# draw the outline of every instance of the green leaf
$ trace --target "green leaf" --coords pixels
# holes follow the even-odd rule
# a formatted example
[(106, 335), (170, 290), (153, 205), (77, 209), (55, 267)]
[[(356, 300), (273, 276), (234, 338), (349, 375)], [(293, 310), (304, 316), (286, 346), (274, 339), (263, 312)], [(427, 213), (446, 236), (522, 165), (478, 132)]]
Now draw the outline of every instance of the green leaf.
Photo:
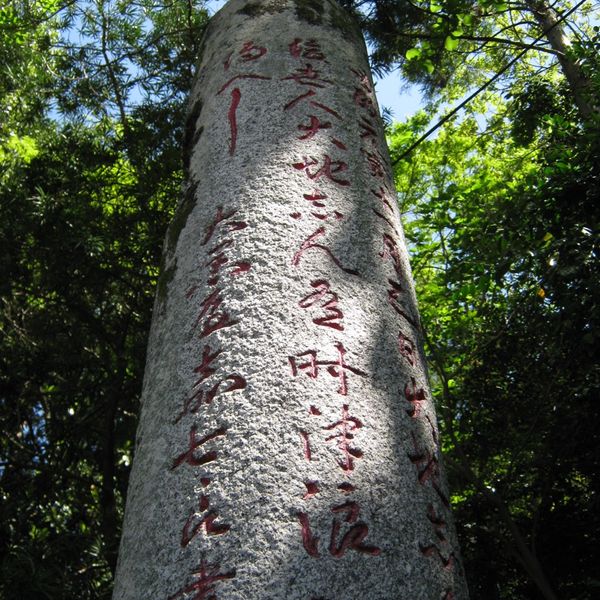
[(437, 13), (441, 11), (443, 6), (434, 0), (431, 0), (430, 5), (430, 11), (433, 13)]
[(458, 46), (459, 44), (459, 40), (454, 38), (451, 36), (447, 36), (445, 40), (444, 46), (446, 50), (451, 51), (455, 50)]
[(457, 15), (457, 16), (460, 22), (470, 27), (473, 23), (473, 15), (470, 13), (461, 13)]
[(409, 60), (411, 60), (420, 56), (421, 52), (421, 50), (417, 48), (412, 48), (407, 51), (405, 57)]
[(423, 63), (423, 65), (426, 70), (429, 74), (432, 74), (434, 72), (435, 68), (433, 63), (430, 59), (426, 59)]
[(6, 143), (6, 147), (12, 151), (22, 160), (26, 163), (28, 163), (39, 154), (39, 150), (35, 140), (31, 137), (27, 135), (20, 137), (12, 133)]

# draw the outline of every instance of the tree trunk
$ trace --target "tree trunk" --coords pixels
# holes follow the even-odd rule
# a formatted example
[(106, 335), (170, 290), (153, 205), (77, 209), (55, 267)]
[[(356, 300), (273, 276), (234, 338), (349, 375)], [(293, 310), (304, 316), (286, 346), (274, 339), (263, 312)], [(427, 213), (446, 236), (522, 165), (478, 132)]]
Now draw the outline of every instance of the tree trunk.
[(464, 600), (468, 597), (451, 518), (433, 405), (427, 387), (418, 316), (382, 125), (374, 96), (364, 43), (354, 22), (331, 0), (232, 0), (212, 19), (202, 43), (202, 58), (191, 98), (186, 140), (188, 179), (183, 200), (168, 231), (150, 338), (141, 414), (114, 594), (115, 600), (223, 598), (229, 600), (264, 600), (268, 598), (362, 600), (379, 599)]
[(551, 46), (556, 51), (559, 63), (573, 95), (573, 99), (583, 120), (589, 119), (596, 111), (589, 98), (589, 83), (578, 64), (569, 55), (569, 49), (570, 43), (562, 27), (559, 23), (556, 13), (552, 7), (539, 0), (525, 0)]

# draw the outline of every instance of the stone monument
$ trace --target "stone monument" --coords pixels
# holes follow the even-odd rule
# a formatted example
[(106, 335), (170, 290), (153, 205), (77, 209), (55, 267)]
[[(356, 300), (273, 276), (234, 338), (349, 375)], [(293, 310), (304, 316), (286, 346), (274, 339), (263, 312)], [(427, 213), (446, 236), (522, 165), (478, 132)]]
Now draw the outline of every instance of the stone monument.
[(362, 37), (352, 19), (332, 0), (232, 0), (213, 18), (203, 39), (201, 60), (190, 103), (186, 140), (187, 187), (167, 235), (149, 345), (141, 412), (113, 600), (464, 600), (468, 597), (450, 513), (435, 416), (427, 383), (419, 330), (419, 321), (388, 155)]

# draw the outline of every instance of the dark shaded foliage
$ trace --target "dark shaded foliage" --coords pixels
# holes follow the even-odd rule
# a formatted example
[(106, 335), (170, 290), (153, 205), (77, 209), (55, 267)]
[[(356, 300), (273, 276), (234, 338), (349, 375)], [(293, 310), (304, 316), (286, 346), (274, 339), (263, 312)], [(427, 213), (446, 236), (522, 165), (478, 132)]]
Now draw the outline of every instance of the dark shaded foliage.
[[(195, 45), (207, 20), (205, 11), (190, 13), (187, 1), (153, 6), (152, 22), (135, 28), (145, 17), (125, 3), (101, 2), (62, 3), (50, 0), (40, 5), (20, 5), (17, 17), (3, 33), (13, 44), (2, 47), (10, 68), (4, 74), (0, 107), (8, 117), (0, 127), (0, 427), (0, 595), (4, 600), (110, 598), (145, 360), (145, 349), (164, 233), (179, 197), (182, 176), (181, 145), (184, 106), (191, 79)], [(75, 43), (74, 30), (86, 31)], [(101, 37), (108, 40), (102, 53)]]

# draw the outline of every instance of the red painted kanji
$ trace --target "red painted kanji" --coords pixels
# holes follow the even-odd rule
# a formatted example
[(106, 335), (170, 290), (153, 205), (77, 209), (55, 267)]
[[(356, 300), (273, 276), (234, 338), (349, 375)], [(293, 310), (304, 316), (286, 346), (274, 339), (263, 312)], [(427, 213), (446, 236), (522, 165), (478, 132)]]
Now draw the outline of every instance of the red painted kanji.
[[(235, 86), (231, 92), (231, 100), (227, 114), (230, 129), (229, 152), (230, 156), (234, 155), (236, 150), (238, 133), (237, 118), (237, 113), (242, 97), (242, 92), (240, 87)], [(267, 48), (257, 45), (252, 41), (246, 41), (237, 54), (240, 64), (251, 62), (259, 59), (267, 53)], [(221, 94), (237, 81), (250, 79), (259, 80), (270, 80), (271, 77), (253, 73), (240, 73), (231, 78), (223, 84), (217, 93), (217, 96)], [(223, 64), (225, 71), (229, 71), (234, 53), (230, 52)]]
[(421, 387), (417, 388), (415, 378), (411, 376), (411, 382), (404, 385), (404, 394), (405, 398), (410, 405), (406, 412), (411, 418), (419, 418), (423, 404), (426, 402), (426, 397), (424, 389)]
[(193, 297), (200, 286), (196, 284), (191, 286), (186, 291), (185, 296), (188, 300), (189, 299)]
[(230, 529), (230, 525), (218, 524), (214, 522), (220, 517), (215, 511), (209, 511), (210, 505), (210, 501), (207, 495), (202, 494), (200, 497), (198, 510), (191, 513), (183, 527), (181, 539), (181, 546), (184, 547), (188, 545), (192, 539), (202, 531), (207, 535), (221, 535), (227, 533)]
[(377, 132), (375, 128), (376, 126), (374, 121), (364, 116), (361, 116), (358, 123), (360, 130), (360, 138), (373, 143), (376, 143), (377, 139)]
[(230, 273), (232, 276), (236, 276), (241, 275), (248, 272), (251, 268), (251, 264), (247, 261), (239, 261), (234, 264), (233, 268)]
[(344, 472), (354, 471), (354, 459), (362, 458), (363, 452), (350, 446), (354, 438), (354, 432), (363, 426), (361, 421), (355, 417), (350, 416), (349, 411), (349, 406), (344, 404), (342, 410), (342, 417), (337, 421), (323, 428), (328, 431), (336, 431), (325, 440), (327, 441), (336, 441), (338, 448), (344, 457), (338, 463)]
[(405, 293), (403, 286), (400, 282), (406, 280), (404, 268), (397, 242), (391, 235), (384, 233), (382, 237), (383, 239), (383, 249), (379, 254), (383, 260), (391, 260), (393, 268), (400, 281), (396, 281), (392, 279), (387, 279), (390, 286), (388, 289), (388, 300), (396, 312), (400, 315), (415, 328), (418, 329), (418, 323), (412, 315), (412, 311), (403, 305), (401, 298)]
[(300, 85), (315, 88), (323, 88), (333, 83), (331, 80), (322, 78), (320, 71), (313, 68), (311, 64), (306, 64), (306, 66), (298, 68), (290, 75), (282, 78), (282, 81), (291, 80)]
[(391, 195), (386, 191), (384, 187), (380, 186), (378, 190), (371, 189), (370, 192), (381, 201), (385, 208), (393, 215), (394, 213), (393, 206), (394, 200)]
[(292, 57), (297, 58), (304, 58), (308, 60), (318, 60), (320, 61), (325, 60), (325, 56), (321, 49), (320, 43), (313, 39), (311, 39), (304, 41), (300, 38), (295, 38), (293, 42), (289, 44), (289, 50)]
[[(348, 372), (364, 377), (366, 373), (354, 367), (349, 366), (345, 361), (346, 351), (342, 343), (337, 342), (335, 345), (338, 352), (338, 359), (330, 360), (317, 360), (317, 350), (310, 350), (288, 358), (291, 368), (293, 377), (298, 376), (299, 372), (304, 371), (310, 378), (317, 378), (320, 371), (320, 367), (326, 367), (327, 373), (338, 380), (339, 386), (337, 392), (343, 395), (347, 395), (348, 389)], [(305, 362), (301, 361), (306, 357)]]
[[(216, 383), (208, 389), (201, 388), (193, 390), (191, 395), (185, 401), (182, 410), (174, 422), (177, 423), (181, 418), (187, 414), (194, 414), (200, 409), (203, 404), (208, 405), (220, 394), (226, 394), (238, 390), (246, 389), (247, 383), (245, 378), (237, 374), (231, 374), (222, 378)], [(227, 384), (222, 388), (222, 384)], [(196, 388), (197, 384), (193, 386)]]
[[(321, 121), (321, 119), (313, 114), (308, 115), (309, 122), (305, 124), (301, 123), (297, 127), (302, 134), (297, 138), (304, 141), (309, 140), (315, 137), (319, 131), (332, 129), (332, 125), (331, 121)], [(340, 149), (347, 150), (347, 146), (335, 137), (330, 137), (331, 142)]]
[[(227, 239), (208, 250), (209, 259), (206, 264), (210, 272), (210, 277), (207, 282), (209, 285), (213, 286), (217, 284), (219, 280), (221, 270), (225, 265), (229, 265), (229, 274), (232, 276), (240, 275), (249, 271), (251, 267), (250, 263), (246, 261), (240, 261), (230, 264), (230, 260), (225, 251), (234, 245), (233, 240)], [(237, 223), (238, 228), (243, 228), (247, 224), (240, 222)]]
[(174, 600), (184, 596), (188, 596), (187, 600), (217, 600), (215, 593), (215, 584), (220, 581), (228, 580), (234, 578), (236, 574), (235, 569), (225, 573), (219, 572), (221, 568), (217, 565), (206, 565), (202, 562), (192, 573), (194, 581), (177, 592), (168, 598), (168, 600)]
[(308, 500), (312, 498), (317, 495), (320, 491), (319, 487), (317, 482), (313, 481), (306, 481), (305, 484), (307, 491), (303, 497), (304, 500)]
[(414, 367), (416, 365), (417, 355), (415, 343), (414, 344), (413, 340), (406, 336), (401, 332), (399, 332), (398, 337), (398, 343), (399, 351), (401, 355), (410, 365)]
[[(302, 162), (291, 164), (295, 169), (303, 171), (310, 180), (315, 181), (325, 178), (341, 186), (350, 186), (350, 181), (337, 176), (348, 169), (348, 164), (343, 161), (333, 161), (329, 155), (325, 155), (321, 166), (319, 160), (312, 157), (308, 158), (304, 156)], [(311, 167), (317, 167), (312, 170)]]
[(385, 177), (386, 173), (385, 162), (383, 158), (379, 153), (379, 152), (367, 150), (361, 147), (361, 151), (364, 155), (366, 157), (371, 176), (379, 178)]
[(303, 242), (299, 250), (294, 255), (292, 259), (292, 266), (299, 266), (303, 254), (312, 249), (320, 250), (326, 253), (335, 264), (344, 272), (353, 275), (358, 275), (358, 271), (344, 267), (340, 261), (339, 261), (328, 247), (315, 241), (318, 238), (325, 235), (325, 227), (321, 226)]
[(386, 222), (397, 237), (399, 236), (398, 231), (395, 226), (390, 219), (380, 212), (375, 208), (371, 207), (371, 209), (381, 220)]
[(391, 229), (397, 237), (399, 235), (397, 230), (395, 226), (392, 221), (378, 210), (374, 208), (372, 208), (373, 213), (379, 218), (385, 222)]
[(298, 137), (298, 139), (303, 140), (307, 140), (311, 139), (321, 130), (327, 129), (331, 129), (332, 125), (331, 121), (321, 121), (317, 116), (313, 115), (308, 115), (309, 120), (309, 124), (299, 124), (298, 129), (304, 134)]
[(419, 329), (419, 325), (415, 318), (411, 315), (410, 310), (401, 301), (401, 297), (406, 293), (400, 283), (391, 279), (387, 279), (390, 286), (388, 289), (388, 301), (397, 314), (406, 320), (414, 329)]
[(298, 96), (290, 101), (284, 106), (284, 110), (291, 110), (300, 103), (306, 100), (311, 106), (319, 108), (330, 114), (340, 120), (343, 120), (339, 113), (332, 108), (322, 103), (312, 99), (317, 93), (314, 89), (309, 89), (308, 91)]
[(339, 140), (335, 138), (331, 138), (332, 143), (342, 150), (347, 150), (347, 146)]
[(256, 60), (262, 57), (267, 53), (267, 49), (264, 47), (258, 46), (252, 41), (248, 41), (244, 43), (242, 49), (238, 52), (243, 62), (248, 62)]
[(359, 82), (359, 86), (355, 88), (353, 96), (355, 104), (366, 111), (372, 117), (376, 117), (378, 113), (376, 108), (374, 92), (370, 84), (368, 76), (365, 72), (351, 69), (353, 73), (357, 76)]
[[(331, 555), (337, 558), (343, 557), (346, 552), (350, 550), (377, 557), (381, 552), (380, 548), (363, 543), (368, 534), (368, 526), (363, 522), (358, 521), (360, 510), (358, 503), (353, 501), (349, 501), (343, 504), (334, 506), (330, 509), (334, 515), (346, 514), (342, 521), (334, 516), (332, 523), (330, 540), (328, 549)], [(311, 529), (309, 515), (304, 512), (298, 512), (298, 518), (300, 522), (303, 545), (309, 555), (316, 558), (320, 556), (319, 549), (319, 537), (314, 535)]]
[(184, 463), (193, 466), (200, 466), (217, 459), (217, 452), (213, 450), (199, 455), (196, 452), (205, 444), (219, 437), (224, 437), (226, 434), (226, 429), (223, 427), (219, 428), (205, 436), (199, 437), (197, 431), (197, 426), (193, 425), (190, 430), (187, 450), (179, 455), (173, 462), (171, 469), (172, 471)]
[[(237, 52), (237, 56), (240, 58), (240, 62), (249, 62), (260, 59), (262, 57), (267, 53), (267, 49), (264, 47), (258, 46), (252, 41), (248, 41), (243, 44), (241, 49)], [(223, 64), (224, 66), (224, 70), (228, 70), (231, 66), (235, 51), (231, 51), (227, 56)]]
[(374, 96), (374, 92), (371, 86), (368, 74), (363, 70), (358, 70), (351, 67), (351, 72), (355, 74), (358, 79), (360, 85), (370, 96)]
[[(312, 205), (313, 208), (317, 209), (310, 213), (311, 216), (320, 220), (325, 221), (332, 219), (335, 220), (340, 220), (344, 218), (343, 214), (336, 210), (332, 212), (328, 212), (325, 210), (320, 210), (325, 208), (326, 204), (322, 200), (328, 199), (328, 196), (316, 188), (312, 193), (307, 193), (303, 194), (303, 198)], [(302, 213), (298, 212), (295, 212), (290, 214), (293, 218), (298, 219), (302, 218)]]
[(214, 219), (205, 229), (205, 235), (200, 245), (204, 246), (211, 240), (220, 224), (225, 223), (223, 229), (227, 232), (238, 231), (247, 228), (247, 223), (243, 221), (233, 221), (226, 223), (230, 218), (237, 214), (238, 210), (229, 210), (225, 209), (221, 206), (219, 206)]
[(421, 485), (425, 485), (429, 481), (432, 487), (438, 495), (443, 504), (448, 507), (449, 503), (448, 499), (442, 489), (441, 484), (441, 476), (438, 457), (428, 448), (419, 448), (414, 431), (410, 433), (413, 441), (414, 453), (407, 453), (408, 458), (416, 466), (418, 480)]
[(216, 372), (216, 367), (212, 365), (215, 361), (224, 350), (220, 349), (213, 351), (209, 344), (205, 344), (202, 351), (201, 361), (192, 371), (200, 376), (193, 385), (196, 386), (202, 383)]
[(318, 548), (318, 544), (319, 538), (313, 535), (310, 525), (310, 521), (306, 512), (298, 512), (298, 518), (300, 522), (303, 545), (307, 553), (311, 556), (316, 558), (320, 556)]
[(436, 536), (442, 544), (443, 543), (448, 542), (448, 538), (446, 537), (446, 533), (447, 523), (444, 518), (435, 511), (434, 507), (430, 503), (427, 510), (427, 518), (431, 523), (434, 529)]
[(351, 493), (356, 490), (355, 486), (347, 482), (344, 482), (336, 487), (343, 493), (347, 494)]
[(366, 110), (370, 116), (374, 117), (377, 113), (373, 99), (361, 88), (355, 88), (354, 96), (353, 97), (356, 105)]
[(347, 513), (343, 522), (353, 524), (340, 538), (340, 533), (342, 526), (342, 522), (335, 518), (333, 521), (329, 549), (330, 554), (337, 558), (342, 557), (347, 550), (353, 550), (357, 552), (374, 556), (380, 555), (381, 551), (379, 548), (371, 545), (365, 544), (364, 541), (368, 534), (368, 526), (362, 522), (356, 522), (360, 513), (360, 509), (357, 502), (350, 501), (341, 505), (332, 507), (332, 512), (336, 514)]
[(310, 442), (309, 433), (305, 431), (300, 431), (300, 435), (305, 459), (310, 462), (312, 458), (312, 454)]
[(323, 208), (327, 205), (321, 201), (328, 198), (327, 194), (324, 194), (321, 190), (316, 189), (311, 193), (303, 194), (303, 198), (312, 204), (315, 208)]
[(232, 319), (228, 311), (222, 308), (223, 300), (220, 288), (216, 288), (213, 292), (206, 297), (200, 304), (201, 309), (196, 319), (194, 326), (195, 327), (202, 323), (200, 334), (200, 338), (206, 337), (220, 329), (230, 327), (239, 323), (239, 320)]
[(208, 254), (210, 258), (207, 263), (211, 276), (208, 281), (208, 285), (215, 286), (219, 279), (219, 273), (222, 267), (228, 263), (229, 259), (225, 253), (224, 249), (234, 244), (232, 240), (226, 240), (209, 251)]
[[(302, 353), (293, 357), (288, 357), (292, 371), (292, 376), (297, 376), (300, 370), (305, 370), (307, 375), (312, 378), (317, 378), (319, 370), (318, 369), (318, 364), (316, 360), (317, 351), (311, 350)], [(307, 362), (298, 364), (297, 360), (305, 356), (309, 357)]]
[[(334, 211), (331, 213), (323, 213), (311, 212), (310, 216), (315, 218), (321, 221), (328, 221), (332, 219), (335, 220), (342, 220), (344, 217), (344, 215), (338, 211)], [(290, 213), (290, 216), (295, 219), (301, 219), (303, 215), (299, 212)]]
[[(305, 67), (299, 68), (290, 75), (286, 76), (281, 80), (293, 81), (298, 85), (309, 89), (288, 102), (284, 107), (284, 110), (290, 110), (300, 103), (306, 101), (313, 107), (319, 108), (341, 120), (342, 118), (337, 111), (331, 107), (324, 104), (313, 98), (317, 95), (317, 90), (332, 84), (332, 81), (321, 77), (321, 73), (310, 64), (306, 64)], [(298, 46), (293, 44), (289, 46), (292, 54), (298, 50)]]
[(227, 114), (230, 127), (229, 153), (231, 157), (235, 152), (237, 141), (238, 130), (237, 125), (237, 112), (241, 99), (241, 92), (240, 88), (236, 87), (231, 91), (231, 102)]
[(449, 571), (453, 570), (455, 562), (455, 557), (454, 553), (450, 553), (450, 555), (446, 557), (441, 550), (437, 545), (431, 545), (427, 546), (420, 546), (420, 550), (423, 555), (429, 557), (436, 556), (442, 565), (445, 570)]
[[(246, 388), (246, 382), (244, 378), (235, 374), (221, 378), (208, 392), (195, 390), (186, 400), (182, 411), (175, 422), (178, 422), (184, 414), (195, 413), (199, 408), (202, 403), (209, 404), (219, 392), (226, 393), (237, 390)], [(216, 373), (217, 369), (213, 364), (214, 362), (222, 352), (221, 349), (214, 351), (211, 348), (207, 343), (203, 348), (201, 362), (192, 371), (200, 376), (193, 384), (193, 390), (199, 387), (208, 379)], [(223, 390), (219, 390), (220, 385), (229, 381), (229, 385)]]
[(379, 254), (383, 260), (391, 259), (394, 270), (401, 279), (405, 279), (403, 266), (399, 249), (397, 243), (391, 235), (384, 233), (383, 236), (384, 248)]
[(314, 290), (297, 303), (302, 308), (308, 308), (313, 306), (318, 303), (320, 307), (326, 313), (322, 316), (316, 317), (312, 319), (316, 325), (329, 327), (341, 331), (345, 328), (341, 322), (343, 318), (343, 313), (338, 307), (339, 297), (335, 292), (331, 291), (329, 282), (325, 280), (316, 280), (311, 282), (311, 286)]

